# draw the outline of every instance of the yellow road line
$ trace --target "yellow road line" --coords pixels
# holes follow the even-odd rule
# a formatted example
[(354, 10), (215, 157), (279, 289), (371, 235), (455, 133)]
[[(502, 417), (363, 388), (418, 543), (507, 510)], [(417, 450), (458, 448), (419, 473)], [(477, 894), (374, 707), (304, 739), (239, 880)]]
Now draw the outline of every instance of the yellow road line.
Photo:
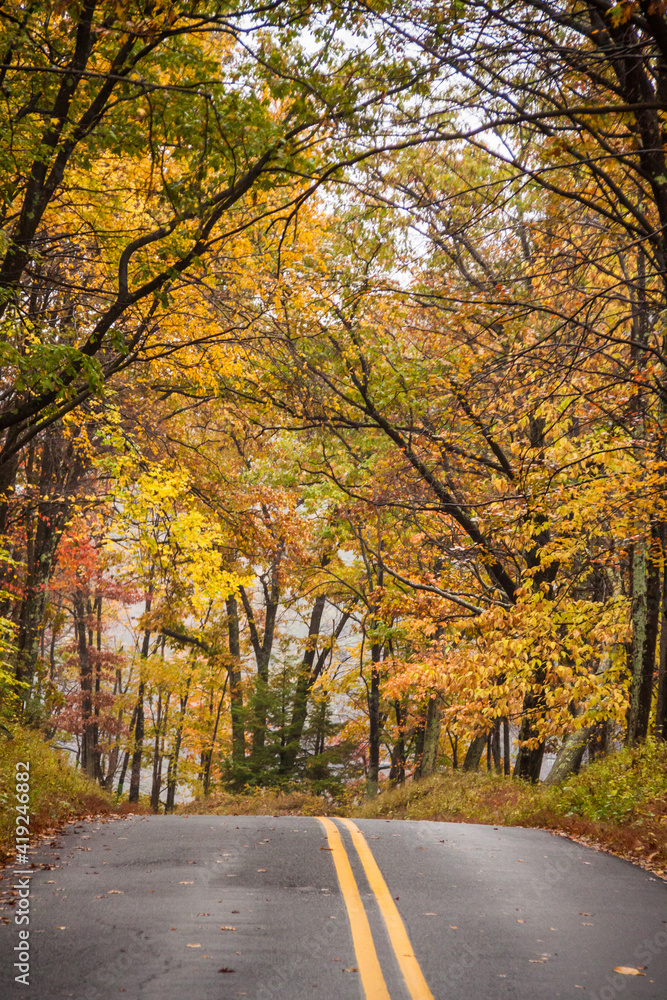
[(331, 820), (325, 817), (318, 817), (326, 832), (341, 890), (347, 909), (357, 963), (366, 1000), (390, 1000), (390, 998), (377, 955), (368, 920), (339, 830)]
[(349, 819), (340, 820), (350, 830), (353, 842), (363, 865), (369, 884), (377, 899), (389, 936), (406, 984), (413, 1000), (435, 1000), (424, 977), (400, 915), (380, 870), (363, 835), (357, 826)]

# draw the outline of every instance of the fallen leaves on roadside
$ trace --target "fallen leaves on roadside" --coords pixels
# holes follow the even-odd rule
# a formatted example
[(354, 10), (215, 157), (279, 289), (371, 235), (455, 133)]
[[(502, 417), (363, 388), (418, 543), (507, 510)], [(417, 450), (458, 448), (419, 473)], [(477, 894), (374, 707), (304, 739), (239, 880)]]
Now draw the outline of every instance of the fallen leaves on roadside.
[(618, 966), (613, 969), (617, 973), (625, 975), (640, 976), (645, 976), (645, 973), (638, 968), (634, 967), (622, 966)]

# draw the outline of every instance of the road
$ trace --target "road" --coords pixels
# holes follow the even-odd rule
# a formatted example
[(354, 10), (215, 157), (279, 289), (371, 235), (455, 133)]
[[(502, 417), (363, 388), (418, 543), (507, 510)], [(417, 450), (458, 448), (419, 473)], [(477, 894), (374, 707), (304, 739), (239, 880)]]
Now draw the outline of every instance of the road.
[[(347, 821), (297, 817), (135, 816), (124, 819), (79, 824), (33, 852), (29, 902), (29, 985), (14, 982), (15, 947), (20, 946), (14, 908), (5, 906), (0, 934), (0, 997), (32, 1000), (237, 1000), (436, 1000), (614, 1000), (667, 1000), (667, 884), (626, 862), (541, 831), (457, 824), (371, 820)], [(614, 967), (638, 968), (642, 975), (620, 974)]]

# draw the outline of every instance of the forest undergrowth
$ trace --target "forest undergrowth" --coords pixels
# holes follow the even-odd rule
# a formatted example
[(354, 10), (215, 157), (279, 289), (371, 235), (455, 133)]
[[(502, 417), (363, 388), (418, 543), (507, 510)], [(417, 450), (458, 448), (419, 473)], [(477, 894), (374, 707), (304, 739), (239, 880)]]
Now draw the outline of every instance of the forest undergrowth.
[[(450, 822), (540, 828), (563, 834), (593, 848), (609, 851), (667, 879), (667, 746), (650, 738), (643, 744), (607, 754), (559, 786), (535, 785), (493, 773), (442, 772), (425, 779), (382, 791), (373, 801), (364, 801), (362, 785), (354, 783), (344, 786), (335, 794), (317, 791), (306, 782), (283, 789), (257, 788), (234, 792), (219, 791), (177, 807), (177, 814), (300, 816), (320, 815)], [(15, 818), (12, 782), (16, 761), (31, 759), (31, 835), (33, 839), (58, 831), (67, 823), (91, 817), (151, 812), (147, 802), (118, 803), (89, 779), (69, 766), (62, 755), (33, 730), (16, 728), (12, 741), (4, 738), (0, 760), (0, 863), (11, 859)]]

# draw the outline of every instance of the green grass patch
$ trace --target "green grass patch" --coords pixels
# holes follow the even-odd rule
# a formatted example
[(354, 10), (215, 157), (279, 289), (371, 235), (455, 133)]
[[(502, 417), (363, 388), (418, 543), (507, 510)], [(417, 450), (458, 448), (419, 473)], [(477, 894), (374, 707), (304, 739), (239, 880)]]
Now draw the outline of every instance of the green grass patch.
[(13, 738), (8, 738), (8, 731), (0, 731), (0, 864), (10, 860), (15, 855), (16, 797), (15, 782), (16, 764), (29, 762), (30, 783), (29, 802), (31, 839), (68, 821), (92, 814), (113, 812), (115, 807), (112, 798), (101, 790), (96, 784), (69, 765), (62, 754), (49, 745), (39, 731), (12, 724), (7, 727)]
[(651, 739), (633, 749), (625, 748), (598, 760), (558, 787), (536, 786), (494, 774), (447, 772), (422, 781), (384, 792), (371, 802), (366, 802), (347, 813), (355, 816), (539, 827), (562, 832), (582, 842), (609, 850), (667, 877), (667, 745)]

